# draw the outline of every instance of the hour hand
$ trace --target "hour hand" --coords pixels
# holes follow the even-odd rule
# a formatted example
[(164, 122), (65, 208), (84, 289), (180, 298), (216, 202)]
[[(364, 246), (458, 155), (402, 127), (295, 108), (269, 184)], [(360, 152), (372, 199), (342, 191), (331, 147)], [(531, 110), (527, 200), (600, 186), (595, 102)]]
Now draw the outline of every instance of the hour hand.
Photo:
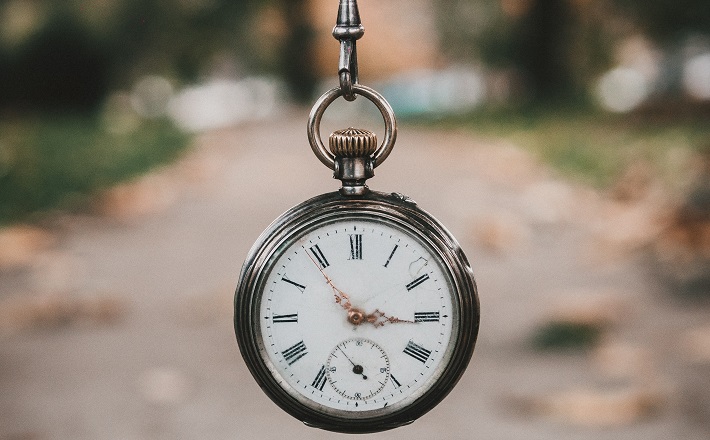
[(351, 308), (348, 312), (348, 321), (354, 325), (360, 325), (365, 323), (369, 323), (375, 327), (381, 327), (386, 324), (403, 323), (413, 323), (416, 321), (404, 320), (393, 316), (389, 316), (378, 309), (368, 315), (356, 308)]
[(367, 321), (376, 327), (380, 327), (386, 324), (403, 323), (414, 323), (414, 321), (401, 319), (393, 316), (389, 316), (383, 312), (377, 309), (375, 311), (366, 316)]

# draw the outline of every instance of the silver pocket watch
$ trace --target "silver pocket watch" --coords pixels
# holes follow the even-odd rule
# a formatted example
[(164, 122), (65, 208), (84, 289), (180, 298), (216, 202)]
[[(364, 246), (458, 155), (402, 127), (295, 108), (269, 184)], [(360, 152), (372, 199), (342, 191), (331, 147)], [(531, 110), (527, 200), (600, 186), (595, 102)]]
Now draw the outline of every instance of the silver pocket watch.
[[(334, 35), (341, 40), (341, 86), (325, 93), (313, 106), (306, 131), (313, 151), (343, 184), (339, 191), (317, 196), (285, 212), (263, 232), (251, 249), (242, 268), (235, 296), (235, 329), (240, 351), (252, 375), (267, 395), (283, 410), (310, 426), (344, 433), (366, 433), (386, 430), (411, 423), (438, 404), (450, 392), (465, 371), (473, 352), (479, 325), (479, 303), (472, 269), (454, 237), (434, 218), (403, 194), (371, 191), (365, 183), (390, 153), (396, 140), (396, 119), (390, 105), (378, 92), (358, 84), (355, 41), (362, 33), (356, 1), (342, 0)], [(385, 137), (378, 147), (376, 136), (369, 131), (350, 128), (332, 133), (327, 150), (319, 135), (320, 120), (327, 107), (340, 96), (352, 101), (357, 94), (376, 104), (385, 122)]]

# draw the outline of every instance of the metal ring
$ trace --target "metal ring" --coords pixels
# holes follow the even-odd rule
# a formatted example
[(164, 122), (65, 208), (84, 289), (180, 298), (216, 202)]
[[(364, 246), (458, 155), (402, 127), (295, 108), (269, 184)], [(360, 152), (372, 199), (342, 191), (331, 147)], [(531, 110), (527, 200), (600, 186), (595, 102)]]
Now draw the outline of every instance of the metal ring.
[[(385, 125), (385, 135), (382, 143), (373, 154), (373, 168), (377, 167), (388, 157), (392, 150), (397, 136), (396, 118), (393, 109), (383, 96), (371, 88), (357, 84), (353, 84), (353, 92), (370, 100), (380, 111), (383, 117)], [(340, 88), (333, 88), (321, 96), (316, 102), (310, 113), (307, 128), (307, 132), (310, 145), (314, 153), (322, 163), (331, 169), (335, 171), (335, 156), (327, 150), (320, 136), (320, 125), (322, 117), (327, 107), (344, 93)]]

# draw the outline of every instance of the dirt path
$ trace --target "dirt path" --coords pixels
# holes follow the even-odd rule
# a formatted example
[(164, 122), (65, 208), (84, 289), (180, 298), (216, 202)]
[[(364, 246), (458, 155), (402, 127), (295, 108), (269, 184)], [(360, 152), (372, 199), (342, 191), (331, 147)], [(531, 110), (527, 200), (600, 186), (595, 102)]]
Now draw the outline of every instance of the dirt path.
[[(48, 307), (73, 307), (64, 326), (43, 318), (35, 325), (5, 326), (0, 338), (0, 439), (221, 439), (332, 438), (338, 435), (307, 428), (272, 405), (251, 378), (238, 353), (231, 321), (231, 300), (241, 262), (261, 231), (280, 213), (310, 196), (337, 189), (337, 184), (306, 146), (304, 114), (278, 123), (260, 123), (202, 136), (188, 161), (147, 181), (149, 190), (127, 189), (131, 203), (115, 196), (104, 217), (72, 217), (61, 221), (59, 239), (24, 268), (0, 271), (0, 298), (16, 298), (16, 313), (36, 314), (40, 303), (29, 306), (22, 300), (54, 293)], [(482, 308), (482, 322), (478, 346), (464, 380), (442, 404), (413, 425), (373, 437), (395, 439), (708, 439), (707, 394), (696, 390), (710, 388), (707, 364), (692, 363), (682, 341), (688, 331), (710, 322), (710, 310), (677, 304), (666, 298), (642, 262), (623, 251), (625, 241), (604, 231), (599, 199), (589, 191), (560, 182), (519, 150), (502, 145), (485, 145), (464, 134), (433, 131), (403, 126), (395, 151), (370, 184), (373, 189), (406, 193), (446, 224), (463, 245), (476, 271)], [(609, 320), (609, 331), (602, 345), (592, 353), (548, 354), (533, 351), (527, 342), (535, 328), (548, 317), (562, 314)], [(133, 190), (145, 196), (138, 208)], [(95, 298), (110, 298), (109, 303), (94, 303)]]

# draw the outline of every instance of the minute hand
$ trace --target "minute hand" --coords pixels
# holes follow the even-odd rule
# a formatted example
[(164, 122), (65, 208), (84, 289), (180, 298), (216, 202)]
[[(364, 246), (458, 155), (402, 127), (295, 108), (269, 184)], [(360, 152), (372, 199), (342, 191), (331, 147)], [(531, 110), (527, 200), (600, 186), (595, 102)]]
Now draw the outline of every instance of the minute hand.
[(352, 305), (349, 296), (344, 292), (339, 289), (335, 286), (330, 278), (321, 267), (313, 258), (310, 254), (307, 254), (309, 258), (321, 273), (325, 279), (327, 284), (332, 288), (335, 299), (335, 302), (343, 307), (346, 311), (350, 312), (352, 309)]
[(381, 327), (388, 323), (415, 323), (415, 321), (409, 320), (405, 320), (392, 316), (388, 316), (383, 312), (377, 309), (375, 311), (369, 314), (365, 317), (366, 321), (376, 327)]

